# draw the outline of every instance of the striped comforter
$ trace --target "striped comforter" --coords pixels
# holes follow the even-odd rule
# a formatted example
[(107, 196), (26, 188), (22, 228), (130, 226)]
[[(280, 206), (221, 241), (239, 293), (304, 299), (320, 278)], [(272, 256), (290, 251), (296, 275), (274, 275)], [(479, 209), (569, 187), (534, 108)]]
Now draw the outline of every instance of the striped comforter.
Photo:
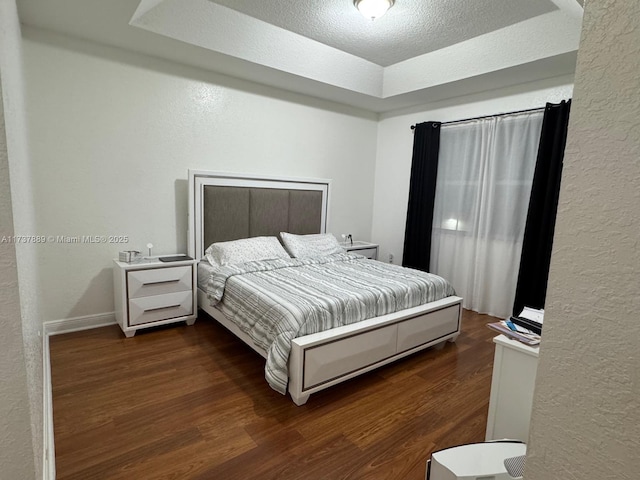
[(215, 271), (208, 283), (208, 295), (212, 303), (268, 353), (265, 371), (266, 381), (275, 390), (285, 395), (288, 381), (288, 360), (293, 338), (356, 322), (424, 304), (456, 294), (450, 284), (442, 278), (428, 273), (367, 259), (361, 255), (344, 253), (321, 257), (261, 261), (225, 266)]

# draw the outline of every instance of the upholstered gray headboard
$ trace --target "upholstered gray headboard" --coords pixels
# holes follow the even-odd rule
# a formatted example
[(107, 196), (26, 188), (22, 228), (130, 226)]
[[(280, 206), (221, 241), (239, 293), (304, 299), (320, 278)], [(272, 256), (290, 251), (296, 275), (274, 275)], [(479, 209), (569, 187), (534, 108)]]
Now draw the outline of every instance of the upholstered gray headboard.
[(327, 212), (330, 181), (317, 179), (287, 179), (272, 177), (258, 177), (243, 175), (196, 171), (189, 170), (189, 254), (195, 258), (202, 258), (204, 251), (211, 243), (258, 236), (275, 236), (282, 232), (301, 234), (322, 233), (326, 232)]
[(320, 191), (221, 186), (208, 185), (204, 187), (203, 210), (203, 232), (205, 248), (215, 242), (226, 241), (258, 236), (276, 236), (281, 232), (301, 234), (319, 233), (321, 229), (322, 211), (322, 195)]

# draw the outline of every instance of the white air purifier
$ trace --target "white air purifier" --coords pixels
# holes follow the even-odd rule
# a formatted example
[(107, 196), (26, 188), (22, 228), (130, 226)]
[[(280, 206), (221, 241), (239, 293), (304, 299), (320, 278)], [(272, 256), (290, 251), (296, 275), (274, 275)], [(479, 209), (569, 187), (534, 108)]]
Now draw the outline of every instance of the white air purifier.
[(524, 456), (526, 452), (526, 444), (518, 442), (503, 441), (471, 444), (454, 447), (438, 451), (433, 453), (427, 465), (426, 480), (509, 480), (522, 479), (522, 472), (524, 468)]

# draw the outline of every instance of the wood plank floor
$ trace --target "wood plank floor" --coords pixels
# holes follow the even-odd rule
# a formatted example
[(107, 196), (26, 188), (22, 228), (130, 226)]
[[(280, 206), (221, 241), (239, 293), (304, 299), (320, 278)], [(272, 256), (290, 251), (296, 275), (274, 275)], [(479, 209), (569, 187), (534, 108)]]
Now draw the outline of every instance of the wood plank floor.
[(362, 479), (423, 480), (426, 460), (432, 451), (455, 445), (484, 440), (493, 358), (492, 331), (484, 326), (495, 318), (464, 311), (462, 333), (455, 344), (447, 343), (443, 349), (422, 352), (314, 395), (302, 408), (269, 388), (263, 377), (264, 360), (205, 314), (193, 327), (178, 325), (141, 332), (127, 340), (116, 326), (50, 337), (57, 478), (61, 480), (124, 479), (317, 480)]

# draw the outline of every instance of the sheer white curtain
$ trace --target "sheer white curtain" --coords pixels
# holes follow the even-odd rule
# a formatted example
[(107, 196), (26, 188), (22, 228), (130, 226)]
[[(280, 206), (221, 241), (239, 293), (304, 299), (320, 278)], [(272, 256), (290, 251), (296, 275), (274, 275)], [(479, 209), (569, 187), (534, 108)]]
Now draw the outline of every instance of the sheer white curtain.
[(495, 117), (443, 126), (441, 133), (431, 251), (431, 271), (449, 280), (463, 300), (463, 307), (504, 318), (511, 314), (515, 293), (525, 224), (543, 117), (541, 111)]

